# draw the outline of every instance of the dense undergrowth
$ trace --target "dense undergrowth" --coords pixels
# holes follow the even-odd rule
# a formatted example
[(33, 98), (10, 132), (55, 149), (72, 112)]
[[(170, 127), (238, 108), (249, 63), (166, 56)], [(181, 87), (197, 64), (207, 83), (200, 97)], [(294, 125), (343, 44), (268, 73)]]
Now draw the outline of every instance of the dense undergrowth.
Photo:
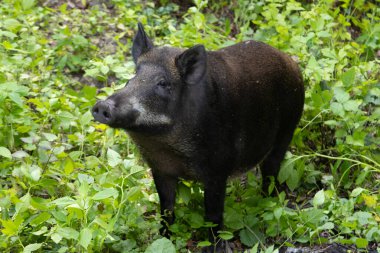
[(0, 7), (0, 252), (176, 252), (195, 252), (208, 242), (203, 240), (207, 225), (203, 221), (202, 187), (186, 180), (179, 185), (176, 212), (177, 221), (172, 227), (171, 242), (159, 236), (158, 198), (150, 175), (133, 144), (125, 133), (93, 122), (90, 109), (96, 100), (111, 94), (133, 76), (134, 68), (130, 54), (131, 43), (138, 21), (142, 22), (156, 44), (186, 47), (201, 43), (211, 50), (249, 39), (263, 41), (293, 56), (302, 68), (306, 89), (305, 111), (279, 175), (278, 182), (287, 186), (287, 192), (271, 187), (277, 197), (265, 197), (261, 194), (257, 174), (249, 172), (243, 185), (240, 179), (230, 180), (225, 207), (225, 229), (219, 237), (232, 241), (235, 249), (261, 249), (271, 253), (281, 246), (326, 244), (334, 242), (354, 246), (361, 252), (376, 248), (376, 242), (380, 241), (380, 59), (380, 2), (355, 0), (291, 1), (273, 0), (195, 1), (193, 6), (184, 10), (169, 1), (154, 2), (131, 0), (95, 1), (70, 1), (2, 0)]

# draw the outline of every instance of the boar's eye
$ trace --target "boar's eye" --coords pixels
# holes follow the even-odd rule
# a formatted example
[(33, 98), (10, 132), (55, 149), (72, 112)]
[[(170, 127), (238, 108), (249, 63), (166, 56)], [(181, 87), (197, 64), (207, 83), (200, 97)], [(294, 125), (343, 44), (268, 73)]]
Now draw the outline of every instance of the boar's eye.
[(158, 86), (164, 88), (170, 88), (170, 84), (164, 80), (162, 80), (158, 82), (157, 85)]

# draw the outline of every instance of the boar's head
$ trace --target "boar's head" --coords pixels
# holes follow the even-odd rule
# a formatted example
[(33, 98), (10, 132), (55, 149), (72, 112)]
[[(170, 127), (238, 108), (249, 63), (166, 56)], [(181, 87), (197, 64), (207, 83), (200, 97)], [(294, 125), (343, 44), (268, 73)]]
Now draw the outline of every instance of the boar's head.
[(191, 108), (184, 109), (191, 104), (195, 104), (194, 99), (198, 97), (199, 90), (206, 78), (206, 71), (207, 55), (204, 47), (200, 45), (194, 47), (186, 50), (170, 47), (155, 47), (145, 32), (142, 25), (139, 24), (137, 33), (133, 41), (132, 52), (133, 59), (136, 65), (136, 75), (127, 83), (125, 87), (112, 95), (103, 101), (98, 101), (91, 111), (95, 120), (108, 125), (112, 127), (135, 131), (163, 131), (171, 128), (179, 120), (183, 117), (183, 114), (190, 113)]

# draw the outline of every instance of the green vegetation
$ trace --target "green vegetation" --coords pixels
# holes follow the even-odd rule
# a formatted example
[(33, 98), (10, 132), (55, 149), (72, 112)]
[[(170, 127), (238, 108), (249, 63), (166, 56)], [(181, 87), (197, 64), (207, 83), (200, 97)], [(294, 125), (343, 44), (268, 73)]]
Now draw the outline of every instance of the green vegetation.
[(249, 172), (244, 184), (238, 179), (230, 180), (225, 208), (225, 230), (219, 236), (232, 242), (236, 249), (262, 249), (266, 252), (277, 252), (276, 248), (283, 246), (337, 243), (354, 246), (361, 252), (379, 247), (380, 235), (380, 6), (379, 1), (343, 0), (302, 1), (262, 0), (209, 1), (195, 0), (193, 6), (185, 10), (167, 0), (154, 2), (131, 0), (94, 1), (66, 1), (2, 0), (0, 6), (0, 252), (7, 252), (181, 252), (197, 252), (200, 246), (210, 244), (203, 240), (208, 225), (203, 222), (202, 187), (186, 180), (180, 184), (176, 210), (177, 221), (171, 228), (173, 233), (170, 241), (159, 236), (158, 198), (150, 173), (125, 133), (93, 122), (90, 110), (95, 101), (111, 94), (133, 76), (134, 66), (130, 55), (131, 41), (139, 20), (157, 44), (187, 47), (201, 43), (211, 50), (249, 39), (260, 40), (292, 55), (303, 69), (306, 91), (305, 111), (277, 180), (289, 189), (285, 192), (271, 186), (277, 197), (265, 197), (260, 191), (259, 180), (255, 172)]

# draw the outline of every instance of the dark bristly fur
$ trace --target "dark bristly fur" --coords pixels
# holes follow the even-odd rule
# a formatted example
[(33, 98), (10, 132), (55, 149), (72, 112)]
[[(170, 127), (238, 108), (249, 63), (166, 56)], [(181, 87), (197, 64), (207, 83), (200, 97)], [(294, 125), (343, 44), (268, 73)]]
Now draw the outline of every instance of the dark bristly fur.
[(130, 80), (126, 87), (103, 101), (99, 101), (93, 108), (94, 119), (113, 127), (126, 129), (141, 151), (143, 156), (151, 168), (161, 204), (161, 212), (165, 220), (163, 230), (167, 232), (167, 224), (173, 224), (175, 193), (178, 178), (187, 178), (201, 181), (204, 185), (205, 219), (218, 225), (210, 230), (210, 240), (221, 229), (223, 222), (223, 211), (226, 181), (229, 176), (240, 171), (246, 171), (261, 162), (261, 168), (265, 185), (269, 176), (276, 176), (286, 151), (302, 113), (304, 101), (304, 89), (301, 74), (298, 67), (289, 56), (261, 42), (247, 41), (216, 51), (207, 51), (200, 45), (186, 50), (172, 47), (154, 47), (140, 23), (133, 45), (132, 53), (136, 66), (136, 76)]

